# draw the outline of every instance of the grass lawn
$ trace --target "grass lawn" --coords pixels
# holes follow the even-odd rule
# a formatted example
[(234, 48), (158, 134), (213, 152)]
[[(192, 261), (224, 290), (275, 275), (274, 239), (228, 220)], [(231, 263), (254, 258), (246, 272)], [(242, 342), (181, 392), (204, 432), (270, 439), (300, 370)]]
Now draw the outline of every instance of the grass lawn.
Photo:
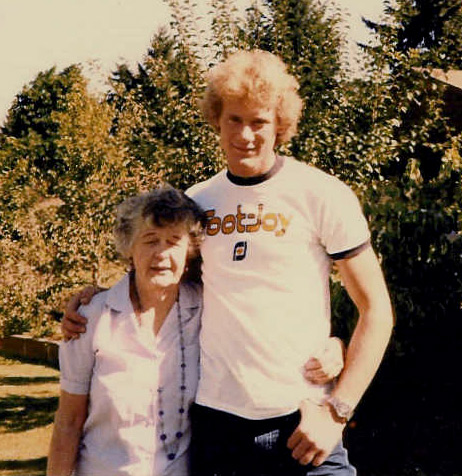
[(53, 417), (57, 407), (59, 391), (59, 372), (53, 368), (36, 364), (24, 363), (14, 360), (0, 357), (0, 476), (45, 476), (46, 457), (51, 436)]

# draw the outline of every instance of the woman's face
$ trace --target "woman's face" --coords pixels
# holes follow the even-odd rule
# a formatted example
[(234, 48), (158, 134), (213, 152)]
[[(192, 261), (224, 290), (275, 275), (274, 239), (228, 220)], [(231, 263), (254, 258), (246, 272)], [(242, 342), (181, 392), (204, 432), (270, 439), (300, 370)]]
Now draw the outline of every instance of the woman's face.
[(161, 227), (146, 225), (140, 230), (133, 243), (131, 250), (131, 255), (137, 278), (137, 282), (143, 286), (152, 286), (163, 288), (178, 284), (183, 274), (186, 265), (189, 247), (190, 247), (190, 238), (185, 225), (183, 223)]

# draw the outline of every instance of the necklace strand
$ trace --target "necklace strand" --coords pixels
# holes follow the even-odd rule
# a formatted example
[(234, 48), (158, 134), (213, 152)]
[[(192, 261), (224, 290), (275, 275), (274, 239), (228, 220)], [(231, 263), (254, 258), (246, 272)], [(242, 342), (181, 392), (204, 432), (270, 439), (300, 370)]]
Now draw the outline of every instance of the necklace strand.
[(165, 419), (164, 421), (165, 412), (163, 408), (163, 394), (164, 388), (160, 385), (157, 390), (158, 400), (158, 412), (160, 431), (160, 439), (169, 460), (174, 460), (178, 452), (180, 444), (180, 441), (184, 434), (183, 431), (184, 421), (186, 412), (185, 405), (186, 379), (186, 371), (185, 348), (183, 325), (180, 306), (179, 292), (178, 291), (177, 303), (177, 320), (179, 337), (180, 353), (180, 381), (179, 392), (180, 396), (179, 401), (179, 406), (177, 415), (178, 419), (178, 426), (173, 438), (173, 442), (167, 445), (168, 436), (165, 425)]

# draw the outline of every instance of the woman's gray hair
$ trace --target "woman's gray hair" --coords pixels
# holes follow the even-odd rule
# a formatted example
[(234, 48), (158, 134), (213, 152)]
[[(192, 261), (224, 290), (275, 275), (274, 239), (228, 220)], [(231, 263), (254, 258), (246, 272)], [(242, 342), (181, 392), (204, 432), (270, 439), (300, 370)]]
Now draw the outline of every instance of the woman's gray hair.
[(144, 225), (162, 227), (181, 223), (185, 225), (190, 237), (193, 254), (198, 252), (206, 224), (206, 217), (204, 211), (191, 199), (181, 191), (166, 185), (127, 199), (117, 207), (117, 215), (114, 230), (115, 243), (118, 251), (124, 258), (129, 258), (132, 245), (137, 235)]

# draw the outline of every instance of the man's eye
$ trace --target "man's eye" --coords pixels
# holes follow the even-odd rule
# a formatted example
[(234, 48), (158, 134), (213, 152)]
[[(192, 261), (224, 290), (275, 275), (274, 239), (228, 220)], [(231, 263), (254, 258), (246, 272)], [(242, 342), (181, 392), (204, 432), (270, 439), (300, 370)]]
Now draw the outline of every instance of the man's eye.
[(264, 125), (268, 122), (262, 119), (261, 120), (257, 120), (253, 122), (254, 127), (256, 127), (260, 128), (264, 126)]

